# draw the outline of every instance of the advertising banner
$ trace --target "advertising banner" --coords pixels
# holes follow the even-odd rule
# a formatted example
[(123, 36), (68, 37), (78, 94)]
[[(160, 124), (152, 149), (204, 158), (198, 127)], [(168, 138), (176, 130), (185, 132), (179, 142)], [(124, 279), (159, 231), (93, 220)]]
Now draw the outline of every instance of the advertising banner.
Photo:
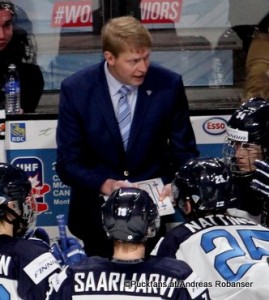
[(140, 4), (141, 15), (141, 19), (142, 23), (147, 24), (151, 24), (174, 23), (178, 23), (180, 19), (182, 8), (182, 4), (183, 0), (170, 0), (166, 1), (146, 0), (142, 0)]
[(6, 151), (7, 161), (20, 167), (26, 171), (32, 184), (32, 191), (36, 198), (38, 215), (37, 222), (37, 226), (50, 226), (57, 225), (56, 218), (57, 214), (63, 214), (67, 215), (67, 211), (69, 203), (70, 192), (70, 188), (61, 182), (55, 170), (56, 152), (56, 143), (55, 139), (56, 127), (56, 120), (36, 120), (32, 121), (10, 121), (6, 122)]
[[(75, 27), (79, 31), (92, 31), (93, 23), (93, 13), (97, 11), (102, 15), (108, 12), (117, 11), (120, 1), (75, 0), (29, 0), (25, 1), (17, 0), (12, 1), (18, 6), (18, 10), (19, 21), (24, 25), (31, 21), (33, 24), (34, 33), (50, 33), (57, 32), (57, 28), (64, 27), (69, 28), (73, 31)], [(229, 0), (192, 0), (188, 1), (178, 0), (142, 0), (137, 2), (137, 7), (140, 11), (141, 17), (141, 22), (148, 26), (152, 25), (148, 28), (202, 28), (215, 27), (221, 28), (229, 26)], [(257, 11), (253, 18), (259, 13)]]
[(230, 118), (230, 115), (214, 115), (212, 116), (195, 116), (191, 117), (192, 126), (194, 130), (197, 145), (200, 152), (200, 157), (217, 157), (222, 158), (223, 143), (225, 142), (226, 132), (226, 126), (227, 122)]
[(51, 23), (51, 27), (93, 27), (92, 14), (93, 9), (92, 5), (92, 1), (65, 1), (67, 2), (59, 1), (55, 1), (53, 7), (52, 12)]

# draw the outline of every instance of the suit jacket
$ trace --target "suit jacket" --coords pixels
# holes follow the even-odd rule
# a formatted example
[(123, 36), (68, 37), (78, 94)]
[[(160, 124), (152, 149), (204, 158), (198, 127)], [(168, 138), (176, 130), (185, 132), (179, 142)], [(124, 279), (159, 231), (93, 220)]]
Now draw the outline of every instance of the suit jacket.
[[(89, 211), (97, 211), (100, 206), (96, 203), (102, 183), (109, 178), (120, 180), (127, 179), (131, 182), (145, 180), (157, 177), (161, 177), (165, 183), (171, 182), (178, 167), (189, 158), (197, 155), (197, 150), (194, 134), (189, 117), (188, 104), (181, 76), (171, 71), (155, 65), (150, 66), (143, 84), (139, 86), (136, 106), (131, 127), (127, 151), (124, 150), (116, 117), (113, 108), (104, 71), (104, 62), (88, 67), (70, 76), (63, 81), (61, 87), (58, 124), (57, 129), (57, 158), (56, 169), (63, 183), (71, 186), (71, 194), (69, 216), (69, 228), (73, 233), (82, 238), (81, 233), (89, 220)], [(84, 213), (86, 220), (79, 216)]]

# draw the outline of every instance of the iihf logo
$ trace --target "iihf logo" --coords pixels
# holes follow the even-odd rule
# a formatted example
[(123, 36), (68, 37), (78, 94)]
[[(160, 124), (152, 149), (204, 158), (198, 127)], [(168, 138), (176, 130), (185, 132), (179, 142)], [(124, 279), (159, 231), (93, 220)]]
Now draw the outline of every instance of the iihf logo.
[(13, 160), (12, 163), (13, 164), (22, 169), (26, 172), (30, 181), (32, 185), (32, 193), (35, 198), (37, 210), (38, 215), (39, 214), (48, 210), (48, 205), (45, 201), (44, 197), (51, 189), (49, 185), (45, 183), (44, 184), (44, 179), (43, 172), (44, 170), (42, 161), (39, 158), (35, 157), (18, 157)]
[(10, 136), (11, 142), (18, 143), (25, 142), (26, 138), (26, 128), (25, 123), (10, 123)]

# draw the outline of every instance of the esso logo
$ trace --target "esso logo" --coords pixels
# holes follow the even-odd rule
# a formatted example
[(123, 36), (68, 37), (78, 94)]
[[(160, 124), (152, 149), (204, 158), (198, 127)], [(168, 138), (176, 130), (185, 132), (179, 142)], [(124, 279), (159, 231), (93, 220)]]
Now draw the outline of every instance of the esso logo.
[(227, 123), (225, 119), (217, 117), (216, 117), (209, 119), (204, 122), (203, 127), (204, 131), (208, 133), (208, 134), (215, 135), (220, 135), (226, 132), (226, 125)]

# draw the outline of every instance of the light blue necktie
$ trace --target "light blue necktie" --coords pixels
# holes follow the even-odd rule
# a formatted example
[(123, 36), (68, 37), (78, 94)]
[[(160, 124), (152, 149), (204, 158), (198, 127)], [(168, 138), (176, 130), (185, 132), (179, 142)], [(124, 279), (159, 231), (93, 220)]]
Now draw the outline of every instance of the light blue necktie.
[(126, 151), (127, 147), (129, 135), (131, 124), (131, 111), (127, 95), (130, 90), (129, 88), (123, 85), (119, 90), (120, 96), (121, 94), (118, 104), (118, 116), (117, 116), (119, 127), (121, 134), (124, 147)]

